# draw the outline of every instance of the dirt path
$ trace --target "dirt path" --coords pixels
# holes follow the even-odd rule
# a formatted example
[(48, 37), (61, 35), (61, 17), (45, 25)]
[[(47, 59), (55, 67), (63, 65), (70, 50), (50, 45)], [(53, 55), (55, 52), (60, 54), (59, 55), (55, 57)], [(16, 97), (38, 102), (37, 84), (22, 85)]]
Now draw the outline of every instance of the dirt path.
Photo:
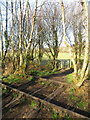
[[(83, 92), (81, 92), (82, 97), (79, 99), (73, 94), (72, 93), (71, 97), (69, 93), (70, 89), (70, 84), (68, 84), (66, 80), (67, 80), (66, 75), (67, 75), (73, 72), (73, 69), (69, 69), (67, 70), (61, 69), (63, 70), (60, 70), (58, 74), (48, 75), (49, 76), (44, 76), (41, 78), (37, 78), (39, 79), (35, 78), (35, 80), (33, 82), (31, 81), (23, 83), (20, 84), (22, 85), (16, 86), (15, 85), (15, 89), (19, 89), (17, 90), (22, 91), (27, 94), (30, 94), (31, 97), (32, 95), (35, 99), (38, 98), (38, 100), (41, 100), (41, 102), (49, 103), (51, 104), (55, 104), (55, 105), (60, 107), (60, 106), (65, 108), (66, 110), (68, 107), (68, 111), (70, 108), (71, 112), (72, 110), (77, 112), (78, 110), (81, 115), (83, 110), (83, 115), (86, 115), (87, 117), (88, 109), (89, 108), (85, 108), (87, 112), (85, 112), (83, 108), (81, 108), (79, 109), (77, 105), (76, 103), (80, 103), (78, 105), (81, 105), (83, 99), (85, 99), (84, 103), (85, 101), (86, 103), (86, 98), (87, 98), (86, 94), (83, 97)], [(22, 110), (22, 113), (20, 113), (24, 115), (21, 115), (25, 118), (27, 115), (27, 113), (29, 117), (33, 115), (35, 113), (36, 115), (40, 113), (36, 112), (40, 110), (36, 109), (34, 110), (36, 111), (30, 110), (33, 111), (31, 115), (29, 111), (29, 110), (30, 109), (26, 110), (26, 116)], [(18, 106), (18, 111), (20, 108), (18, 104)], [(69, 96), (72, 98), (69, 99)], [(73, 101), (70, 100), (71, 99), (73, 99)], [(4, 107), (5, 107), (4, 103), (3, 106)], [(4, 102), (5, 100), (7, 104), (7, 102), (5, 99)], [(41, 109), (40, 112), (41, 110), (43, 114), (43, 112)], [(14, 87), (11, 85), (10, 85), (10, 86)], [(9, 113), (11, 111), (10, 109)], [(20, 114), (16, 115), (19, 116), (19, 115)], [(85, 89), (87, 90), (86, 87)], [(85, 102), (84, 105), (86, 104)], [(8, 112), (8, 114), (7, 117), (9, 114)], [(42, 117), (41, 113), (40, 114)], [(86, 93), (86, 91), (84, 92)], [(9, 98), (8, 100), (10, 100)]]
[(73, 69), (69, 69), (65, 70), (66, 69), (60, 69), (58, 73), (56, 74), (54, 74), (41, 77), (44, 78), (48, 80), (59, 81), (57, 82), (67, 83), (66, 80), (66, 75), (67, 75), (73, 72)]

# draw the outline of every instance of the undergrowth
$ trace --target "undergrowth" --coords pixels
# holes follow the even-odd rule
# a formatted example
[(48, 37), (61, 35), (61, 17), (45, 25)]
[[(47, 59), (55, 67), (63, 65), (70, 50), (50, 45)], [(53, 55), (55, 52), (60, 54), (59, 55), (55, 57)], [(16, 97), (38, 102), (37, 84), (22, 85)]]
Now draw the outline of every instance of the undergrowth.
[(34, 101), (32, 101), (30, 105), (30, 108), (33, 108), (38, 104)]
[(57, 74), (58, 72), (58, 70), (54, 70), (49, 72), (47, 71), (41, 71), (35, 70), (31, 70), (31, 71), (30, 75), (37, 76), (41, 76), (53, 74)]
[(53, 113), (51, 117), (53, 120), (61, 119), (60, 118), (60, 114), (54, 110), (53, 109)]

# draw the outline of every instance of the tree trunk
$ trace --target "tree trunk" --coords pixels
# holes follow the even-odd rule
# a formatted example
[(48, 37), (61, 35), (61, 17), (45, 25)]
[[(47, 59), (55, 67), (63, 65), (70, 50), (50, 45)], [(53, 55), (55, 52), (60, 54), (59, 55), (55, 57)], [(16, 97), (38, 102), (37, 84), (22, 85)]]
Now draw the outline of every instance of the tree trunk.
[[(31, 28), (30, 39), (29, 40), (28, 46), (26, 47), (26, 50), (25, 50), (25, 56), (26, 56), (26, 59), (27, 59), (28, 52), (32, 42), (33, 31), (34, 32), (34, 24), (35, 24), (35, 19), (36, 19), (36, 11), (37, 11), (37, 0), (36, 0), (36, 4), (35, 4), (35, 10), (34, 10), (33, 21), (32, 21), (32, 29)], [(25, 60), (26, 62), (25, 62), (25, 67), (27, 67), (27, 60)], [(26, 68), (25, 69), (26, 69)]]
[(2, 17), (1, 10), (1, 6), (0, 9), (0, 31), (1, 43), (1, 58), (3, 58), (3, 28)]
[(83, 83), (85, 79), (88, 74), (88, 54), (89, 50), (88, 52), (89, 48), (89, 33), (90, 35), (89, 31), (88, 27), (89, 28), (88, 24), (89, 26), (88, 22), (89, 18), (88, 20), (89, 13), (88, 15), (88, 8), (86, 0), (81, 0), (84, 2), (83, 6), (85, 11), (86, 21), (86, 25), (85, 38), (86, 39), (85, 42), (85, 49), (84, 60), (81, 72), (81, 76), (80, 80), (76, 85), (77, 89), (79, 86), (80, 88)]
[(22, 66), (23, 62), (22, 47), (22, 17), (21, 4), (21, 0), (19, 0), (20, 4), (20, 38), (18, 39), (20, 39), (19, 43), (19, 47), (20, 57), (20, 68)]
[(76, 83), (77, 80), (77, 66), (73, 57), (72, 53), (71, 48), (68, 44), (66, 40), (66, 36), (65, 27), (65, 20), (64, 9), (63, 0), (61, 0), (62, 13), (62, 18), (63, 24), (63, 28), (64, 40), (65, 45), (69, 48), (69, 53), (71, 57), (72, 63), (73, 61), (74, 71), (74, 78), (76, 78), (74, 81)]

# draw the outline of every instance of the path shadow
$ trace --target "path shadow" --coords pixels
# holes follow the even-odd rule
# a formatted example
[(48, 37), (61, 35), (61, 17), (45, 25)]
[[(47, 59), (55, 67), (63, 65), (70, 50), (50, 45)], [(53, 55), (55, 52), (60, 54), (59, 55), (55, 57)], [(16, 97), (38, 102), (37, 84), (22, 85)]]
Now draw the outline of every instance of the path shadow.
[[(60, 73), (60, 72), (56, 74), (47, 75), (42, 77), (43, 78), (49, 79), (53, 77), (59, 77), (67, 75), (75, 71), (74, 70), (73, 68), (68, 69), (70, 70), (65, 70), (65, 71)], [(60, 71), (61, 71), (61, 70), (60, 69)]]
[[(62, 102), (58, 101), (54, 99), (48, 99), (50, 102), (51, 103), (64, 108), (72, 111), (85, 116), (90, 118), (90, 113), (86, 111), (82, 110), (79, 109), (72, 106), (66, 104)], [(39, 98), (43, 100), (47, 97), (47, 96), (36, 93), (34, 96)], [(45, 101), (47, 101), (46, 99)]]

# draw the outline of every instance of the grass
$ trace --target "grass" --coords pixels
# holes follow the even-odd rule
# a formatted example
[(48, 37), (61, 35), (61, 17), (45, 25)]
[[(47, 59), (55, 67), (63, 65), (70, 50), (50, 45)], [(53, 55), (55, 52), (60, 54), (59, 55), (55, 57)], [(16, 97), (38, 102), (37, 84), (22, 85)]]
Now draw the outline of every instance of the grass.
[(43, 85), (47, 85), (46, 82), (47, 81), (41, 81), (42, 86)]
[(35, 101), (32, 101), (30, 105), (30, 108), (33, 108), (37, 105)]
[[(71, 59), (69, 53), (59, 53), (58, 56), (58, 60), (61, 59)], [(44, 60), (48, 60), (48, 56), (47, 58), (46, 54), (44, 54), (43, 57)], [(51, 53), (48, 54), (51, 55)], [(51, 58), (52, 60), (52, 55)]]
[(2, 91), (3, 95), (4, 94), (7, 92), (7, 88), (5, 87)]
[(23, 75), (17, 74), (16, 76), (15, 74), (13, 78), (12, 76), (14, 75), (3, 76), (2, 79), (3, 81), (9, 83), (9, 84), (14, 83), (16, 83), (22, 80), (20, 79), (23, 78)]
[(88, 103), (81, 101), (78, 103), (76, 103), (77, 106), (82, 109), (86, 109), (86, 108), (88, 104)]
[[(58, 56), (58, 60), (61, 59), (71, 59), (70, 55), (71, 54), (67, 53), (63, 52), (65, 53), (59, 52)], [(48, 60), (48, 58), (45, 53), (43, 56), (43, 59)], [(81, 59), (83, 59), (85, 57), (82, 55)], [(51, 53), (48, 54), (51, 55)], [(52, 57), (51, 58), (52, 60)]]
[(33, 77), (31, 75), (28, 79), (27, 77), (27, 80), (32, 81), (33, 79)]
[(70, 118), (68, 114), (66, 112), (65, 119), (66, 120), (76, 120), (76, 118)]
[(12, 96), (13, 98), (17, 98), (18, 96), (18, 94), (17, 93), (13, 93)]
[(31, 70), (31, 71), (30, 75), (37, 76), (41, 76), (53, 74), (57, 74), (58, 72), (58, 70), (54, 70), (49, 72), (47, 71), (41, 71), (35, 70)]
[(74, 92), (74, 88), (73, 87), (70, 91), (69, 101), (78, 108), (85, 109), (87, 108), (88, 104), (87, 102), (82, 100), (82, 98), (85, 96), (80, 97), (82, 96), (78, 96), (74, 95), (73, 90)]
[(68, 116), (67, 112), (65, 116), (66, 120), (70, 120), (69, 115)]
[(11, 107), (8, 112), (9, 113), (13, 112), (12, 111)]
[(71, 95), (75, 90), (74, 87), (72, 87), (69, 92), (70, 92)]
[(67, 77), (67, 81), (68, 83), (72, 83), (73, 81), (73, 74), (71, 73), (72, 74), (68, 74)]
[(53, 109), (53, 113), (51, 117), (53, 120), (56, 119), (54, 120), (60, 119), (60, 114), (54, 110)]
[(23, 102), (26, 100), (24, 98), (20, 98), (20, 101)]
[(11, 77), (7, 77), (9, 78), (3, 78), (4, 81), (10, 83), (15, 83), (21, 80), (19, 79), (21, 78), (15, 78), (15, 79)]
[[(29, 74), (26, 75), (26, 79), (29, 81), (32, 81), (34, 78), (34, 76), (41, 76), (53, 74), (57, 74), (58, 72), (58, 70), (54, 70), (49, 72), (47, 71), (41, 71), (35, 70), (31, 70)], [(22, 74), (16, 74), (14, 75), (13, 74), (6, 76), (2, 76), (1, 80), (2, 79), (5, 83), (6, 82), (10, 84), (15, 83), (22, 82), (22, 78), (24, 78), (24, 75)], [(30, 76), (31, 75), (33, 76)], [(42, 84), (43, 84), (43, 83), (42, 82)]]

